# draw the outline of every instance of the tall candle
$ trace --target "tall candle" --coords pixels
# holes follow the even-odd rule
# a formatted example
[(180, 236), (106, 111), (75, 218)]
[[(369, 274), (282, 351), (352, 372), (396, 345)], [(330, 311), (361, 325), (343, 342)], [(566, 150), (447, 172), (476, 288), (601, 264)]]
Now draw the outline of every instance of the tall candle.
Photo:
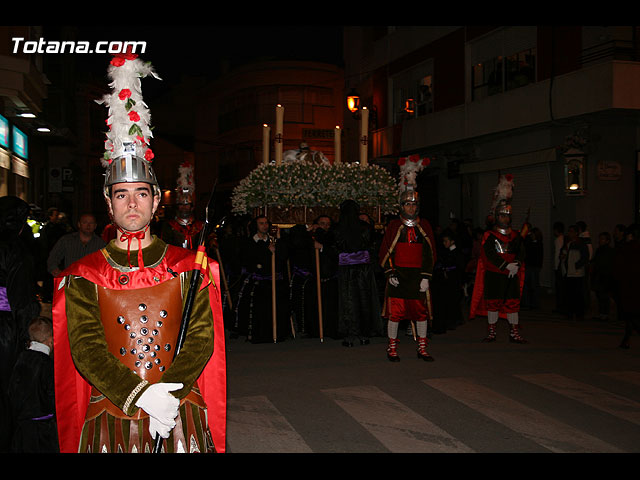
[(275, 153), (276, 165), (280, 165), (282, 161), (283, 153), (283, 130), (284, 108), (282, 105), (278, 104), (276, 107), (276, 120)]
[(341, 131), (339, 126), (335, 126), (334, 137), (334, 150), (335, 154), (334, 159), (334, 164), (340, 164), (341, 162)]
[(270, 128), (267, 124), (263, 124), (263, 164), (269, 164), (270, 144)]
[(368, 124), (369, 112), (367, 108), (363, 107), (361, 111), (361, 117), (360, 140), (360, 164), (365, 167), (368, 163)]

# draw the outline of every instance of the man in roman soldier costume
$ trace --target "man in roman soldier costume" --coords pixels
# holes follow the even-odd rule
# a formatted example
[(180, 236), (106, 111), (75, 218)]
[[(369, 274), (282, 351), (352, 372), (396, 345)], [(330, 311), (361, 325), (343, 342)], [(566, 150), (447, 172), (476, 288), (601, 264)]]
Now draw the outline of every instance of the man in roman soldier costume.
[(436, 256), (435, 241), (432, 229), (428, 221), (419, 217), (419, 193), (411, 188), (401, 192), (399, 200), (401, 209), (399, 219), (392, 220), (385, 231), (380, 250), (380, 262), (386, 273), (387, 280), (383, 317), (387, 318), (388, 341), (387, 356), (389, 360), (394, 362), (400, 360), (397, 350), (397, 336), (399, 321), (408, 320), (415, 324), (418, 343), (417, 357), (427, 361), (434, 361), (433, 357), (427, 352), (427, 323), (431, 315), (431, 306), (429, 281), (432, 276)]
[[(103, 193), (118, 234), (106, 247), (74, 263), (56, 278), (53, 308), (55, 358), (55, 394), (61, 452), (151, 452), (156, 444), (162, 445), (160, 452), (224, 452), (226, 421), (226, 373), (218, 265), (202, 254), (168, 244), (150, 233), (149, 226), (160, 201), (160, 189), (151, 164), (149, 117), (140, 93), (140, 78), (155, 72), (132, 53), (114, 56), (109, 69), (113, 92), (102, 100), (109, 106), (108, 130), (104, 162), (106, 172)], [(183, 306), (187, 301), (192, 308), (184, 343), (178, 337), (182, 322)], [(193, 304), (186, 295), (193, 272), (200, 277)]]
[(194, 218), (194, 203), (195, 185), (193, 177), (193, 166), (188, 160), (180, 165), (176, 191), (176, 212), (175, 217), (162, 223), (161, 237), (166, 243), (193, 250), (196, 249), (199, 235), (203, 227), (203, 222)]
[(496, 326), (499, 318), (506, 318), (510, 326), (510, 342), (526, 343), (519, 332), (519, 317), (520, 301), (524, 276), (524, 263), (525, 251), (523, 239), (519, 231), (512, 228), (512, 210), (511, 201), (513, 193), (513, 179), (511, 175), (503, 175), (495, 191), (493, 203), (490, 214), (493, 215), (493, 227), (484, 233), (470, 309), (470, 319), (477, 315), (488, 316), (488, 335), (482, 341), (491, 342), (496, 340)]

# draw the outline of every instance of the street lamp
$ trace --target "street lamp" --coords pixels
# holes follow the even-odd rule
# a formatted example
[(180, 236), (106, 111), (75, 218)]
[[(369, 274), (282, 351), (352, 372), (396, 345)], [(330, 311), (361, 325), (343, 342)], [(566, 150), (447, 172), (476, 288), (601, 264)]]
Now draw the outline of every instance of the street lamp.
[(584, 165), (584, 154), (565, 155), (565, 192), (569, 195), (584, 195), (585, 188)]
[(360, 98), (354, 88), (352, 88), (350, 93), (347, 97), (347, 107), (349, 111), (353, 114), (356, 114), (358, 111), (360, 103)]

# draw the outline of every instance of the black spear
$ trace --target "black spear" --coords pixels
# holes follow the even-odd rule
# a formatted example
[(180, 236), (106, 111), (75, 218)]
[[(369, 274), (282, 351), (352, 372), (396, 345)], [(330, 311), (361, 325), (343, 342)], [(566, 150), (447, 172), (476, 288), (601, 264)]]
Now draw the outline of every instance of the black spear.
[[(216, 179), (209, 199), (205, 211), (205, 219), (203, 227), (201, 231), (193, 270), (192, 268), (189, 287), (182, 316), (181, 324), (173, 357), (174, 361), (181, 349), (184, 343), (196, 294), (199, 288), (200, 272), (202, 264), (206, 255), (206, 248), (205, 244), (210, 224), (209, 220), (210, 216), (209, 211), (210, 206), (212, 206), (217, 179)], [(159, 434), (156, 434), (153, 453), (160, 453), (162, 447), (163, 439)]]

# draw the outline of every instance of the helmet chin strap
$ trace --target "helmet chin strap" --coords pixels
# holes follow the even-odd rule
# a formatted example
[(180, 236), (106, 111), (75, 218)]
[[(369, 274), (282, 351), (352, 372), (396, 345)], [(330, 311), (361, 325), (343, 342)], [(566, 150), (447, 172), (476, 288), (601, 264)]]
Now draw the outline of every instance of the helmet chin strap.
[(146, 233), (149, 228), (150, 224), (147, 224), (145, 228), (141, 230), (134, 232), (129, 232), (123, 229), (119, 225), (117, 228), (121, 235), (119, 239), (122, 242), (127, 241), (127, 259), (130, 267), (134, 268), (130, 260), (130, 253), (131, 243), (134, 238), (138, 240), (138, 266), (141, 270), (145, 268), (143, 260), (142, 249), (141, 241), (145, 238)]

